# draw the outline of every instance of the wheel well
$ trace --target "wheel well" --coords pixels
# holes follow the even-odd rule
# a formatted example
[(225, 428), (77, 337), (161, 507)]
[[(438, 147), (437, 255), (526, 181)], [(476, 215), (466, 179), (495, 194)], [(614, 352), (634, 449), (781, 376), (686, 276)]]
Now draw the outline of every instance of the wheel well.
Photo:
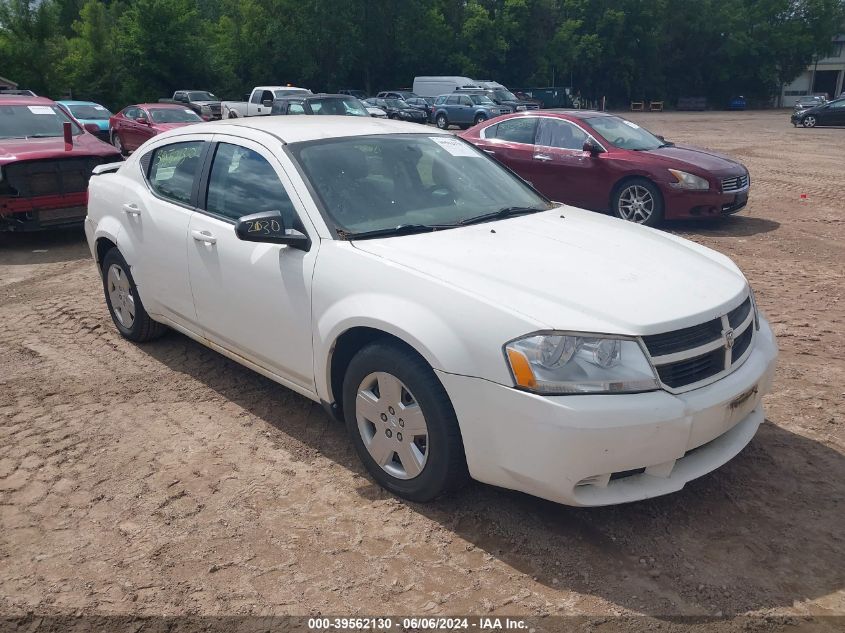
[(662, 204), (664, 201), (662, 192), (657, 183), (647, 176), (637, 175), (630, 175), (621, 179), (611, 188), (610, 197), (608, 203), (608, 209), (612, 214), (614, 211), (614, 199), (620, 189), (626, 184), (633, 181), (647, 181), (656, 189)]
[(413, 347), (398, 337), (378, 329), (366, 327), (354, 327), (340, 335), (335, 342), (331, 358), (330, 379), (331, 396), (335, 402), (331, 402), (333, 414), (342, 420), (342, 400), (343, 382), (346, 371), (353, 357), (362, 349), (377, 340), (385, 340), (393, 342), (419, 354)]
[(116, 244), (115, 244), (107, 238), (99, 238), (96, 242), (96, 250), (97, 264), (102, 267), (102, 262), (107, 252), (113, 248), (116, 248)]

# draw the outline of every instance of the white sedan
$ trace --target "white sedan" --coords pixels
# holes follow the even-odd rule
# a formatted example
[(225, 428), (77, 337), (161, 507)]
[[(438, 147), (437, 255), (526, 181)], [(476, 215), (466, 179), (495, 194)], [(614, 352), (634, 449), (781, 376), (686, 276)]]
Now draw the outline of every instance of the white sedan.
[(449, 134), (401, 122), (343, 117), (270, 117), (199, 124), (155, 136), (123, 163), (98, 168), (90, 183), (86, 234), (103, 280), (106, 302), (118, 332), (131, 341), (147, 341), (172, 328), (321, 404), (344, 423), (366, 468), (382, 486), (402, 497), (425, 502), (471, 478), (567, 504), (589, 506), (634, 501), (679, 490), (689, 481), (721, 466), (746, 447), (764, 418), (761, 398), (770, 388), (778, 348), (768, 324), (758, 312), (747, 280), (726, 256), (672, 235), (551, 202), (481, 151)]

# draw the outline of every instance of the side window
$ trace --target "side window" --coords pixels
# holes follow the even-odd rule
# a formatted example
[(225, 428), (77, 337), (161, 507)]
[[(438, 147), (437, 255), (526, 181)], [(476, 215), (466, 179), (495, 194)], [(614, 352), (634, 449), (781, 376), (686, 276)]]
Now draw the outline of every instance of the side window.
[(563, 149), (581, 150), (585, 140), (589, 137), (579, 128), (567, 121), (559, 119), (542, 118), (537, 135), (536, 144), (540, 146), (551, 147)]
[(303, 104), (299, 103), (291, 103), (288, 108), (288, 114), (292, 115), (296, 115), (305, 114), (305, 110)]
[(446, 97), (444, 96), (438, 96), (436, 100), (435, 101), (435, 105), (443, 105), (446, 101)]
[(259, 212), (280, 211), (286, 227), (295, 227), (299, 225), (298, 217), (291, 201), (274, 169), (264, 157), (250, 149), (244, 147), (221, 142), (217, 147), (209, 178), (207, 199), (205, 208), (210, 212), (234, 220)]
[(470, 106), (473, 104), (472, 103), (469, 97), (465, 96), (461, 96), (460, 99), (460, 104), (466, 106)]
[(460, 97), (456, 95), (452, 95), (447, 98), (446, 103), (450, 105), (456, 105), (460, 103)]
[[(534, 142), (538, 119), (535, 117), (520, 117), (503, 121), (496, 125), (495, 138), (505, 141), (514, 143), (533, 144)], [(492, 138), (488, 127), (487, 138)]]
[(845, 100), (840, 100), (842, 101), (837, 101), (830, 103), (829, 107), (835, 109), (845, 109)]
[(275, 98), (272, 92), (268, 90), (264, 90), (263, 93), (261, 97), (261, 102), (269, 100), (271, 101)]
[(131, 119), (136, 119), (139, 113), (139, 109), (134, 107), (124, 109), (124, 117)]
[(150, 166), (148, 179), (152, 189), (162, 197), (184, 204), (190, 204), (194, 184), (200, 165), (200, 157), (204, 143), (203, 141), (192, 141), (167, 145), (154, 150)]
[(497, 134), (498, 124), (495, 124), (483, 129), (481, 133), (482, 137), (488, 139), (496, 138)]
[(254, 104), (258, 104), (261, 103), (262, 97), (262, 92), (258, 90), (254, 90), (252, 94), (250, 101), (250, 102)]

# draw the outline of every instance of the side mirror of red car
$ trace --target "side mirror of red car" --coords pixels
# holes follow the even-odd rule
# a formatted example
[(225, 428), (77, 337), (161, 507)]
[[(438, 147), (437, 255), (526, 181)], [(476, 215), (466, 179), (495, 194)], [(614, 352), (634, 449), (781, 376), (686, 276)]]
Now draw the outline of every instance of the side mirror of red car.
[(596, 156), (604, 151), (600, 146), (591, 139), (586, 139), (582, 147), (583, 151), (588, 153), (592, 156)]
[(140, 117), (136, 119), (137, 123), (144, 125), (150, 125), (150, 122), (148, 118), (144, 117)]
[(88, 133), (96, 135), (100, 132), (100, 129), (98, 125), (94, 123), (86, 123), (85, 125), (84, 123), (84, 128)]

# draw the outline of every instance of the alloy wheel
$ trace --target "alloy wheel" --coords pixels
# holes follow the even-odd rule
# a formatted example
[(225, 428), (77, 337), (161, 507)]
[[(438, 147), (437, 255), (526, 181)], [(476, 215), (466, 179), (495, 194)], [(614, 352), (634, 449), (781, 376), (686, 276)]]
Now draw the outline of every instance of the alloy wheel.
[(649, 219), (654, 211), (655, 205), (655, 201), (650, 191), (645, 187), (638, 185), (632, 185), (627, 187), (620, 193), (618, 205), (619, 216), (623, 219), (637, 223), (644, 223)]
[(808, 116), (803, 119), (802, 123), (805, 128), (811, 128), (815, 126), (816, 124), (816, 118), (813, 116)]
[(446, 117), (442, 114), (437, 116), (436, 120), (436, 124), (439, 129), (443, 129), (444, 130), (448, 128), (448, 123)]
[(380, 468), (393, 477), (404, 480), (412, 479), (420, 474), (425, 467), (428, 457), (428, 429), (424, 415), (414, 396), (398, 378), (387, 372), (375, 372), (366, 376), (358, 387), (355, 408), (358, 431), (369, 454)]
[(135, 319), (136, 311), (134, 297), (131, 290), (128, 278), (122, 267), (117, 264), (112, 264), (109, 268), (107, 275), (107, 285), (110, 303), (113, 313), (120, 323), (127, 329), (131, 329)]

